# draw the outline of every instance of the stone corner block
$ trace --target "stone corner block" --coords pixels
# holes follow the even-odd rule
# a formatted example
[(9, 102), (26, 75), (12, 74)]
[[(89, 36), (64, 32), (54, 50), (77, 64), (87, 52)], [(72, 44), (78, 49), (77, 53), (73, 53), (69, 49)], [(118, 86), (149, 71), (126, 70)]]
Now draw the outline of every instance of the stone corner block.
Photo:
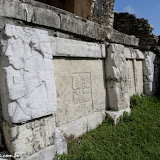
[(120, 117), (123, 117), (123, 115), (126, 111), (129, 115), (131, 114), (131, 110), (129, 106), (128, 108), (118, 111), (106, 111), (106, 117), (107, 117), (112, 120), (113, 120), (113, 124), (116, 125), (118, 122)]

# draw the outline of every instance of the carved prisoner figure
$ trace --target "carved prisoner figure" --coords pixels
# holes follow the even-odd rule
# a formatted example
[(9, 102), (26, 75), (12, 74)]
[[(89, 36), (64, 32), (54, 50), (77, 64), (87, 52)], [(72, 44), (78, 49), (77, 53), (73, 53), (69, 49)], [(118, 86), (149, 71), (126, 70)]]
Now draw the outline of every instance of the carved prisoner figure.
[[(53, 68), (52, 59), (52, 54), (49, 41), (48, 33), (45, 31), (35, 29), (19, 27), (10, 25), (6, 25), (4, 33), (1, 41), (2, 49), (1, 54), (2, 52), (1, 64), (4, 70), (1, 70), (1, 75), (3, 75), (1, 79), (1, 83), (2, 105), (4, 114), (4, 118), (8, 121), (12, 121), (14, 123), (20, 123), (29, 120), (41, 117), (47, 115), (52, 114), (56, 112), (56, 96), (55, 89)], [(3, 92), (5, 89), (9, 93)]]
[(106, 64), (107, 74), (106, 72), (107, 78), (107, 86), (109, 102), (109, 105), (111, 109), (117, 111), (129, 107), (129, 95), (128, 78), (128, 74), (126, 66), (126, 59), (124, 53), (124, 46), (121, 45), (111, 44), (108, 49), (108, 54), (106, 60)]

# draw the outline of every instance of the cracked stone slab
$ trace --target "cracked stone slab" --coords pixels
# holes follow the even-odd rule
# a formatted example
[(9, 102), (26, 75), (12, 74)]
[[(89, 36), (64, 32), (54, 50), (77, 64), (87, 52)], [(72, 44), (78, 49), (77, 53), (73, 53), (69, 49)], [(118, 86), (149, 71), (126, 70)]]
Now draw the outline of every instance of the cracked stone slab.
[(120, 116), (121, 118), (126, 111), (129, 115), (131, 114), (131, 110), (129, 106), (128, 108), (118, 111), (106, 111), (106, 116), (112, 120), (113, 120), (114, 125), (115, 125), (118, 123)]
[(56, 91), (55, 87), (53, 67), (52, 58), (52, 54), (48, 32), (41, 30), (26, 27), (22, 27), (11, 25), (6, 25), (4, 30), (2, 31), (1, 44), (1, 53), (0, 72), (1, 76), (0, 80), (2, 105), (3, 116), (6, 121), (16, 123), (21, 123), (30, 120), (53, 114), (56, 112)]
[(3, 131), (7, 148), (10, 153), (10, 154), (15, 155), (15, 154), (19, 155), (21, 159), (23, 159), (33, 154), (42, 150), (47, 147), (55, 144), (55, 129), (56, 131), (55, 123), (55, 119), (53, 116), (51, 116), (37, 120), (32, 121), (34, 122), (28, 122), (24, 124), (20, 125), (10, 125), (8, 122), (4, 121), (3, 124)]
[(53, 49), (53, 56), (73, 57), (82, 57), (99, 58), (105, 58), (106, 55), (105, 46), (104, 44), (93, 43), (89, 42), (84, 42), (75, 40), (60, 38), (54, 37), (50, 37), (51, 45), (52, 51)]

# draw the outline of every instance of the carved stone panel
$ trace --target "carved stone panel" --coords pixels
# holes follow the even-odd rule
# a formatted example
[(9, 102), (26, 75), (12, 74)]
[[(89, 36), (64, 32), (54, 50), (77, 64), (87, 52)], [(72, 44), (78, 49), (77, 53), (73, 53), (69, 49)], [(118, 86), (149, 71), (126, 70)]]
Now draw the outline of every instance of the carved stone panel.
[[(33, 120), (32, 122), (28, 122), (24, 124), (11, 126), (6, 122), (4, 120), (3, 125), (3, 131), (8, 151), (13, 155), (16, 153), (21, 157), (20, 160), (24, 159), (37, 152), (49, 146), (54, 145), (55, 141), (55, 129), (56, 131), (55, 124), (55, 119), (53, 116), (49, 116), (44, 118)], [(54, 149), (53, 152), (54, 154)]]
[(92, 114), (95, 112), (101, 112), (105, 111), (107, 101), (106, 98), (106, 93), (104, 81), (103, 66), (103, 61), (98, 59), (94, 60), (87, 60), (83, 59), (79, 60), (74, 59), (54, 59), (53, 61), (55, 69), (54, 71), (55, 73), (55, 77), (57, 96), (57, 103), (56, 122), (57, 126), (61, 126), (74, 121)]
[(129, 90), (128, 83), (129, 85), (128, 78), (128, 71), (126, 65), (126, 60), (124, 52), (124, 46), (122, 45), (115, 44), (111, 44), (108, 49), (108, 54), (106, 60), (106, 70), (107, 86), (107, 90), (109, 102), (110, 109), (115, 110), (113, 111), (118, 111), (126, 108), (129, 107), (130, 101)]
[(1, 79), (1, 96), (2, 102), (3, 116), (5, 120), (10, 121), (14, 123), (19, 123), (23, 122), (44, 116), (52, 114), (56, 112), (56, 94), (54, 80), (54, 76), (52, 58), (52, 52), (50, 46), (49, 37), (47, 32), (42, 30), (34, 29), (25, 27), (21, 27), (10, 25), (6, 25), (1, 38), (1, 65), (0, 69)]
[(91, 78), (90, 73), (78, 73), (80, 74), (76, 73), (78, 74), (73, 74), (72, 77), (73, 93), (73, 100), (75, 104), (87, 102), (92, 101), (91, 85)]
[(144, 52), (145, 61), (144, 59), (143, 64), (143, 68), (144, 84), (144, 93), (147, 95), (153, 95), (155, 91), (154, 84), (155, 83), (154, 80), (154, 70), (155, 72), (154, 63), (156, 55), (152, 52)]

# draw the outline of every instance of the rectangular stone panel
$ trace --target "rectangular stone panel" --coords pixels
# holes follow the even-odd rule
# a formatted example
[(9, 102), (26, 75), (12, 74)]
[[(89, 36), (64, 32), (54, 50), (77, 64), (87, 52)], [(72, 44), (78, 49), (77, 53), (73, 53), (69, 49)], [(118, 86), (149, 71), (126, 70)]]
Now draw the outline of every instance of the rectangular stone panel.
[[(16, 126), (9, 125), (9, 123), (4, 121), (3, 124), (3, 131), (7, 148), (12, 155), (16, 154), (15, 153), (20, 156), (20, 160), (24, 160), (24, 158), (28, 157), (33, 154), (45, 148), (54, 144), (55, 134), (55, 129), (56, 131), (55, 124), (55, 118), (52, 116), (48, 116), (48, 117), (37, 120), (20, 125), (14, 125)], [(53, 156), (54, 158), (54, 154), (53, 152)]]
[(135, 60), (134, 63), (135, 71), (135, 75), (136, 89), (136, 93), (142, 94), (143, 92), (143, 68), (142, 61), (139, 61)]
[(110, 109), (114, 111), (117, 111), (122, 110), (128, 107), (129, 107), (130, 103), (129, 90), (128, 71), (126, 65), (125, 48), (123, 45), (115, 44), (110, 44), (107, 51), (109, 51), (108, 52), (105, 63), (106, 71), (107, 89), (109, 104)]
[(55, 37), (50, 37), (51, 45), (53, 56), (73, 57), (82, 57), (99, 58), (104, 58), (106, 55), (105, 46), (104, 44), (100, 44), (96, 43), (86, 42), (74, 40), (61, 38)]
[(60, 126), (74, 121), (89, 115), (95, 112), (104, 111), (106, 107), (107, 100), (106, 99), (106, 92), (105, 88), (103, 64), (103, 60), (90, 60), (62, 59), (53, 59), (53, 61), (55, 69), (54, 71), (55, 75), (56, 89), (57, 93), (57, 103), (56, 122), (57, 126)]
[(15, 26), (11, 25), (6, 25), (5, 29), (2, 31), (2, 35), (0, 41), (1, 46), (0, 73), (0, 83), (1, 87), (0, 91), (2, 104), (2, 108), (3, 116), (6, 121), (16, 123), (20, 123), (37, 118), (56, 113), (56, 92), (55, 88), (53, 67), (52, 58), (52, 53), (48, 33), (45, 31), (31, 28)]
[(134, 63), (133, 60), (128, 60), (126, 61), (126, 65), (128, 72), (128, 76), (129, 88), (129, 92), (130, 96), (132, 96), (136, 93), (135, 78), (134, 66), (133, 63)]

